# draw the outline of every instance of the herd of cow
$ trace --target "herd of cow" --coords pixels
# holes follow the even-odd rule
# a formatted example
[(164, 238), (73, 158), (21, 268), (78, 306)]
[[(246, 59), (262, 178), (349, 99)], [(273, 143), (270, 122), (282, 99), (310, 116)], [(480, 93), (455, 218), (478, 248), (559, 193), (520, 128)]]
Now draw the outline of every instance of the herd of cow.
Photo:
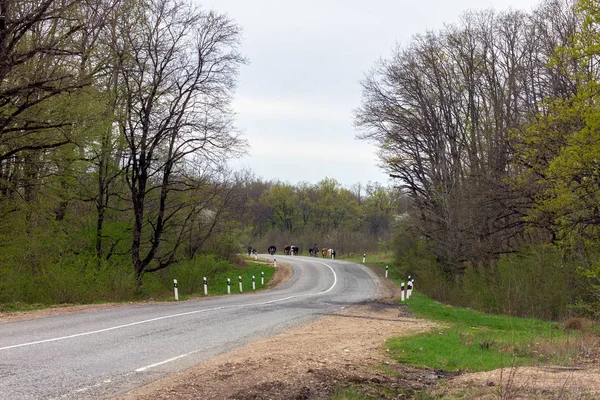
[[(335, 250), (326, 248), (320, 249), (316, 246), (308, 249), (311, 256), (318, 257), (321, 253), (323, 258), (335, 258)], [(284, 255), (299, 255), (299, 250), (298, 246), (290, 245), (284, 245)], [(275, 245), (271, 245), (268, 249), (268, 253), (271, 255), (275, 254), (277, 249)]]

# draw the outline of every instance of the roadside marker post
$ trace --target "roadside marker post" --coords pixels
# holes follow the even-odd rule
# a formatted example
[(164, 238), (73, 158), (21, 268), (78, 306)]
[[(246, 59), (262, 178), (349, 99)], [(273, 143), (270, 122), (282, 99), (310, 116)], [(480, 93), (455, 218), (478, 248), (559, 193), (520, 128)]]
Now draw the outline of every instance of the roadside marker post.
[(363, 254), (363, 259), (362, 263), (364, 264), (366, 261), (366, 254), (367, 253)]
[(208, 295), (207, 282), (207, 278), (205, 277), (203, 277), (204, 291), (205, 296)]
[(405, 285), (403, 281), (401, 284), (401, 301), (404, 302), (405, 300)]
[(242, 277), (240, 276), (238, 277), (239, 281), (239, 290), (241, 294), (243, 292), (242, 287)]
[(230, 294), (231, 294), (231, 282), (230, 278), (227, 278), (227, 293)]
[(275, 257), (273, 261), (274, 261), (274, 267), (275, 269), (277, 265), (276, 261)]
[(176, 279), (174, 279), (174, 296), (176, 301), (180, 300), (179, 299), (178, 290), (178, 284)]
[(254, 290), (256, 289), (255, 282), (255, 277), (253, 274), (252, 279), (252, 289)]
[(264, 285), (264, 272), (261, 272), (261, 285)]
[(385, 273), (385, 278), (388, 278), (388, 268), (390, 267), (386, 266)]

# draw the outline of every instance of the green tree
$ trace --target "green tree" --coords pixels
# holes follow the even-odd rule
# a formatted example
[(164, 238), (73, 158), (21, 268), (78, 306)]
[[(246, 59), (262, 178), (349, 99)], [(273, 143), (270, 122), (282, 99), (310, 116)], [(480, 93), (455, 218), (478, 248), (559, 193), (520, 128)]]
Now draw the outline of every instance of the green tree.
[(279, 184), (274, 185), (261, 196), (260, 203), (268, 207), (271, 211), (270, 220), (273, 228), (292, 233), (297, 229), (296, 221), (298, 223), (299, 210), (294, 187), (287, 184)]
[(578, 15), (583, 22), (582, 29), (575, 34), (570, 45), (559, 48), (553, 62), (570, 74), (578, 86), (575, 94), (566, 98), (551, 98), (546, 101), (546, 107), (519, 137), (520, 144), (517, 148), (521, 165), (526, 166), (526, 174), (520, 177), (520, 183), (532, 185), (536, 193), (536, 205), (528, 217), (531, 223), (541, 226), (562, 237), (578, 238), (582, 235), (589, 239), (596, 238), (600, 224), (600, 108), (597, 102), (600, 92), (600, 70), (597, 65), (597, 59), (600, 54), (600, 33), (598, 29), (600, 18), (600, 7), (593, 1), (583, 0), (578, 3)]

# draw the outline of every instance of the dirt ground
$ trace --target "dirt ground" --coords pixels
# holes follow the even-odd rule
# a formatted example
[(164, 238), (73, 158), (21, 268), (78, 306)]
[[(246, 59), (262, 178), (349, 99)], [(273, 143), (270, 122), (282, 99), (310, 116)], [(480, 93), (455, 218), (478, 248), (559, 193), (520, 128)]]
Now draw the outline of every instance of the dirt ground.
[[(405, 399), (416, 397), (416, 392), (425, 392), (429, 398), (500, 399), (587, 399), (600, 398), (600, 370), (597, 358), (578, 368), (517, 368), (462, 375), (413, 368), (400, 364), (386, 354), (384, 344), (388, 338), (422, 332), (436, 326), (432, 322), (413, 318), (397, 301), (399, 293), (396, 286), (382, 278), (383, 295), (381, 299), (338, 311), (275, 336), (254, 341), (246, 346), (117, 397), (118, 400), (217, 399), (257, 400), (261, 399), (329, 399), (339, 387), (352, 386), (366, 398)], [(60, 308), (22, 313), (0, 313), (0, 323), (72, 312), (81, 312), (98, 307), (117, 307), (121, 305), (93, 305)], [(287, 280), (292, 272), (282, 264), (270, 285), (276, 285)]]

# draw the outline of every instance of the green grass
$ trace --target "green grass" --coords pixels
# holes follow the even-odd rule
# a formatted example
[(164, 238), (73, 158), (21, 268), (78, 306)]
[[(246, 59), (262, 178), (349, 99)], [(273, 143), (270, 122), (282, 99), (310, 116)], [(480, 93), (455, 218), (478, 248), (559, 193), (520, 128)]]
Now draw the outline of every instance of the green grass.
[[(239, 293), (239, 278), (241, 275), (243, 292), (252, 292), (252, 276), (255, 276), (255, 282), (256, 290), (264, 289), (273, 275), (275, 270), (274, 267), (248, 261), (248, 267), (242, 268), (234, 268), (223, 273), (218, 274), (212, 277), (208, 284), (209, 290), (209, 294), (227, 294), (227, 278), (231, 279), (231, 293)], [(261, 284), (261, 273), (264, 272), (264, 285)]]
[(359, 383), (352, 383), (348, 385), (336, 387), (333, 394), (328, 398), (331, 400), (368, 400), (391, 399), (432, 400), (436, 398), (431, 396), (426, 391), (416, 390), (409, 387), (387, 386), (389, 385), (373, 382)]
[(410, 311), (418, 317), (439, 321), (469, 326), (484, 327), (496, 330), (515, 331), (528, 331), (533, 329), (550, 330), (554, 329), (555, 324), (551, 322), (533, 319), (522, 318), (500, 315), (493, 315), (464, 308), (448, 306), (434, 301), (428, 297), (417, 291), (413, 291), (413, 295), (408, 302)]
[[(526, 365), (549, 362), (568, 364), (577, 351), (578, 338), (582, 337), (582, 333), (558, 329), (553, 322), (497, 315), (491, 315), (464, 308), (451, 307), (435, 302), (419, 292), (414, 291), (412, 296), (407, 302), (410, 312), (420, 318), (424, 318), (439, 322), (444, 326), (433, 331), (407, 338), (403, 337), (390, 339), (387, 344), (393, 357), (402, 362), (416, 366), (451, 371), (485, 371), (503, 367)], [(548, 349), (560, 349), (560, 351), (548, 351)]]
[(355, 389), (351, 388), (336, 388), (334, 393), (332, 397), (329, 399), (334, 400), (360, 400), (364, 399)]
[[(378, 252), (376, 253), (366, 253), (366, 264), (373, 266), (383, 266), (384, 269), (386, 265), (391, 265), (393, 258), (393, 253), (389, 252)], [(335, 258), (358, 263), (362, 263), (364, 253), (356, 253), (350, 257), (344, 254), (342, 254)]]
[[(191, 298), (204, 296), (204, 291), (203, 278), (207, 277), (207, 289), (209, 296), (227, 294), (227, 280), (229, 277), (231, 283), (230, 288), (231, 294), (239, 293), (239, 277), (242, 277), (242, 289), (244, 293), (252, 292), (252, 277), (255, 276), (255, 291), (264, 289), (273, 275), (275, 271), (272, 265), (260, 261), (256, 261), (249, 259), (244, 259), (246, 265), (242, 266), (235, 266), (228, 263), (221, 263), (218, 267), (204, 268), (189, 266), (180, 269), (176, 269), (169, 273), (168, 277), (163, 278), (159, 284), (159, 288), (172, 284), (173, 279), (178, 279), (179, 295), (179, 300), (185, 300)], [(165, 298), (165, 300), (173, 300), (173, 291), (171, 287), (167, 293), (163, 292), (155, 298)], [(261, 282), (261, 273), (264, 273), (264, 286)]]

